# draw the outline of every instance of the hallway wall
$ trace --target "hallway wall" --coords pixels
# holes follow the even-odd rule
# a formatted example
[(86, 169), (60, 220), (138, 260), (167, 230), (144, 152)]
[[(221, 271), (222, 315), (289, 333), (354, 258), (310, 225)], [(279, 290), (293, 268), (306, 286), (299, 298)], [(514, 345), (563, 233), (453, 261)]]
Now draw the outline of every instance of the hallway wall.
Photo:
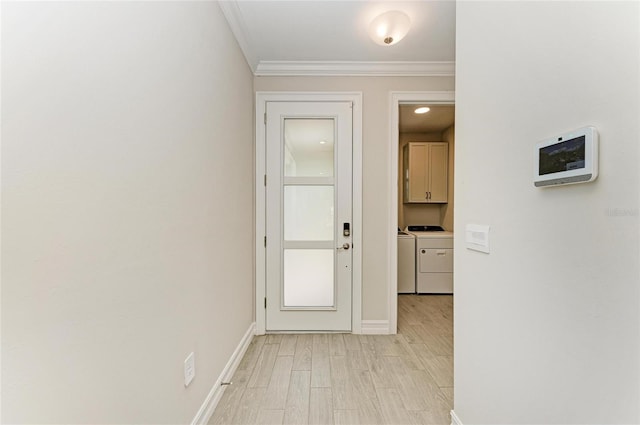
[[(2, 423), (190, 423), (253, 319), (252, 236), (253, 210), (253, 76), (216, 2), (2, 2)], [(182, 363), (192, 350), (196, 360), (196, 379), (185, 389)]]
[(389, 196), (391, 179), (388, 165), (389, 141), (389, 92), (394, 91), (454, 91), (454, 77), (255, 77), (254, 86), (256, 91), (358, 91), (363, 93), (363, 237), (362, 316), (363, 320), (388, 320), (388, 281), (389, 271), (388, 262), (389, 240)]
[[(640, 423), (640, 263), (639, 234), (640, 46), (640, 2), (502, 2), (457, 2), (455, 229), (455, 411), (463, 424), (607, 424)], [(594, 125), (600, 133), (600, 175), (594, 183), (537, 189), (533, 184), (533, 146), (537, 141), (587, 125)], [(465, 224), (490, 224), (490, 255), (465, 249)]]

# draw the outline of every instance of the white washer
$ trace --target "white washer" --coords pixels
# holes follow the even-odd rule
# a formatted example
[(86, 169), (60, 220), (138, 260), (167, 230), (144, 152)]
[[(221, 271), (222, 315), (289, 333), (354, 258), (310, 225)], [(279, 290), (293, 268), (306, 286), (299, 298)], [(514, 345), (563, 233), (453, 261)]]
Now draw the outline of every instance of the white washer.
[(425, 232), (413, 231), (411, 232), (416, 238), (416, 291), (420, 294), (453, 294), (453, 233), (445, 231), (429, 231)]
[(416, 293), (416, 259), (415, 236), (409, 233), (398, 231), (398, 251), (397, 283), (398, 281), (397, 288), (399, 294)]

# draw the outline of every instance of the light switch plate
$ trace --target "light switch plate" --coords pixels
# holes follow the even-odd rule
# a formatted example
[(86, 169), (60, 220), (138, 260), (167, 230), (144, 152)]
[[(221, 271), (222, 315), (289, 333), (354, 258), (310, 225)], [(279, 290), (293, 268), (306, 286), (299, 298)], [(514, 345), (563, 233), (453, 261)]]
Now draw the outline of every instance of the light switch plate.
[(195, 376), (195, 359), (194, 354), (195, 353), (191, 352), (184, 362), (184, 383), (185, 387), (189, 385)]
[(472, 250), (478, 251), (486, 253), (490, 253), (489, 236), (490, 226), (486, 225), (471, 224), (467, 224), (466, 227), (465, 242), (466, 240), (466, 248)]

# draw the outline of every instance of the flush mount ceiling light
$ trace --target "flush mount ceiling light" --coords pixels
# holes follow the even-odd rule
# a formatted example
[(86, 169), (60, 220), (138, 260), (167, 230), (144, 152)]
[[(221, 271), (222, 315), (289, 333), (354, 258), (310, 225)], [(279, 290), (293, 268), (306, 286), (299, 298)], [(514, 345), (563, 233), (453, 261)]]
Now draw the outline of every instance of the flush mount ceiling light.
[(380, 15), (373, 20), (369, 27), (369, 35), (373, 41), (382, 46), (389, 46), (398, 43), (408, 32), (410, 28), (410, 17), (401, 11), (389, 11)]
[(428, 107), (419, 107), (414, 110), (415, 115), (416, 114), (422, 114), (426, 113), (430, 111), (430, 108)]

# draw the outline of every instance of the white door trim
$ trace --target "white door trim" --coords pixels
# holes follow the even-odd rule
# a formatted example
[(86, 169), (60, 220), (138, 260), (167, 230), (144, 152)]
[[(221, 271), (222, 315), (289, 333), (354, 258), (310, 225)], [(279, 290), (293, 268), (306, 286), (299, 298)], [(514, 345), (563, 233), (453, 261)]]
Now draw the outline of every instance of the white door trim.
[(255, 303), (256, 335), (265, 334), (266, 330), (264, 301), (265, 295), (266, 273), (266, 251), (264, 245), (264, 237), (266, 233), (266, 203), (264, 185), (264, 176), (266, 172), (266, 137), (264, 119), (266, 108), (266, 102), (290, 102), (315, 101), (320, 102), (343, 101), (351, 101), (353, 105), (353, 212), (352, 235), (353, 250), (352, 311), (352, 333), (361, 333), (362, 325), (362, 92), (256, 92), (255, 141), (255, 251)]
[(388, 238), (389, 253), (388, 258), (389, 263), (388, 268), (389, 295), (388, 300), (389, 333), (393, 334), (397, 333), (397, 239), (398, 211), (398, 181), (399, 171), (398, 167), (399, 155), (398, 151), (399, 141), (399, 104), (414, 104), (418, 103), (441, 104), (455, 104), (455, 91), (427, 91), (419, 92), (391, 91), (390, 96), (390, 115), (389, 156), (390, 184), (389, 203), (390, 209), (389, 213)]

